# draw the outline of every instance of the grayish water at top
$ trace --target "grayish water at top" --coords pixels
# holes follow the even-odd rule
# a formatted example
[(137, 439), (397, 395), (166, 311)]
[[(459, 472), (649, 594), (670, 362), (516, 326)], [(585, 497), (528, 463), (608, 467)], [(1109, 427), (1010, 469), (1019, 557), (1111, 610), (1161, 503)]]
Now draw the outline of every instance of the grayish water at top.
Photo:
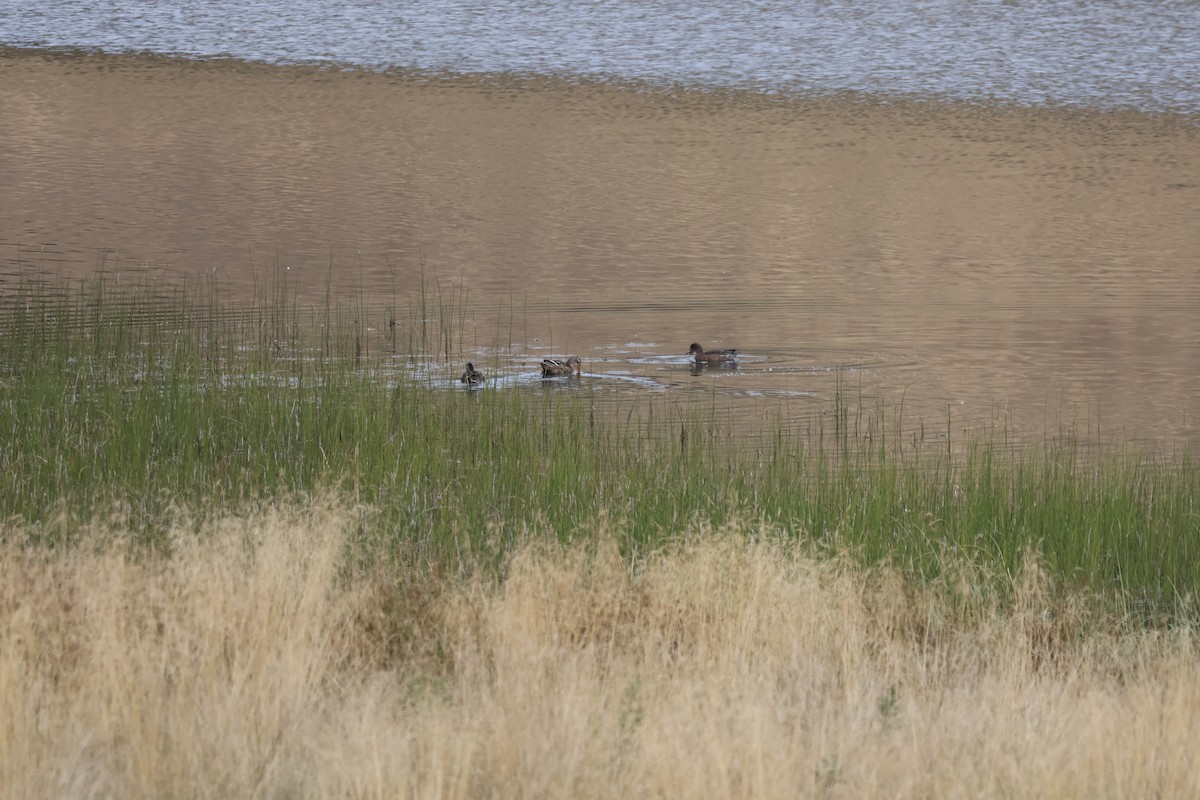
[(1200, 113), (1200, 3), (1189, 0), (1132, 3), (1122, 0), (939, 0), (878, 3), (762, 0), (631, 0), (627, 2), (564, 2), (541, 0), (416, 0), (412, 2), (213, 2), (209, 0), (154, 2), (51, 0), (37, 3), (5, 1), (0, 3), (0, 43), (19, 46), (92, 48), (112, 52), (145, 51), (203, 56), (225, 55), (271, 63), (326, 62), (365, 67), (461, 72), (514, 72), (785, 93), (855, 91), (886, 95), (916, 95), (963, 99), (997, 99), (1031, 105), (1050, 104)]

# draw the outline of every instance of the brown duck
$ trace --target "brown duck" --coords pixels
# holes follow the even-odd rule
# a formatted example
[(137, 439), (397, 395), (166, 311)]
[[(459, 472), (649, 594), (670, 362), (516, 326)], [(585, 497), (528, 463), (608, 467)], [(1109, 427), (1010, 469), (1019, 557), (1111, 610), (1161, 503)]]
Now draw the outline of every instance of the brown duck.
[(485, 378), (483, 373), (475, 369), (473, 363), (467, 362), (465, 371), (460, 378), (460, 382), (471, 386), (478, 386), (484, 384)]
[(699, 343), (692, 343), (689, 349), (689, 353), (693, 355), (697, 364), (706, 364), (725, 363), (734, 361), (737, 356), (737, 349), (720, 349), (705, 351)]
[(555, 359), (545, 359), (540, 363), (543, 378), (565, 376), (580, 377), (581, 360), (576, 356), (571, 356), (565, 360)]

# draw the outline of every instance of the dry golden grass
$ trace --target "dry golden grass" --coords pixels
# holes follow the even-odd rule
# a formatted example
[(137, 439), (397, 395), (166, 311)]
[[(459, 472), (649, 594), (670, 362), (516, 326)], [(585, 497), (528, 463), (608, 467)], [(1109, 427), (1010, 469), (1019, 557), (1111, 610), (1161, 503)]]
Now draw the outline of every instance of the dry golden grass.
[(170, 555), (139, 554), (110, 531), (94, 533), (70, 552), (24, 548), (21, 530), (7, 529), (0, 552), (0, 787), (5, 797), (921, 797), (1200, 797), (1200, 653), (1190, 630), (1136, 631), (1103, 621), (1084, 604), (1056, 595), (1035, 566), (1016, 577), (1015, 602), (999, 607), (966, 568), (955, 586), (918, 587), (895, 573), (791, 550), (766, 532), (693, 530), (666, 552), (628, 564), (603, 536), (575, 549), (532, 545), (514, 555), (504, 578), (444, 578), (387, 568), (349, 578), (341, 561), (353, 520), (334, 505), (240, 517), (172, 538)]

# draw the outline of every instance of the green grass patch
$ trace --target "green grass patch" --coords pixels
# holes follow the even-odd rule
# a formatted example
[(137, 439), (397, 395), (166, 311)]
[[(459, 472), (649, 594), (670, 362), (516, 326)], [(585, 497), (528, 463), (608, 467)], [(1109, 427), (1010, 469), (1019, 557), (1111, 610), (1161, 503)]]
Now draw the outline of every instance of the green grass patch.
[[(421, 295), (405, 315), (359, 302), (301, 307), (277, 284), (263, 300), (238, 308), (214, 285), (164, 290), (154, 285), (65, 287), (26, 280), (0, 300), (0, 514), (30, 522), (42, 544), (63, 545), (85, 520), (117, 515), (152, 547), (182, 514), (203, 515), (335, 491), (361, 506), (362, 557), (399, 557), (445, 566), (500, 562), (515, 543), (531, 536), (587, 537), (601, 518), (620, 516), (629, 551), (654, 548), (695, 519), (719, 523), (734, 516), (762, 519), (796, 536), (859, 553), (868, 563), (886, 560), (934, 579), (951, 553), (1012, 575), (1031, 548), (1062, 584), (1110, 592), (1153, 610), (1168, 607), (1200, 588), (1200, 515), (1196, 466), (1186, 454), (1163, 462), (1130, 446), (1082, 456), (1068, 436), (1038, 448), (1011, 448), (980, 439), (953, 453), (885, 435), (885, 412), (864, 414), (840, 396), (828, 429), (795, 432), (781, 421), (748, 437), (714, 412), (651, 396), (599, 403), (589, 391), (546, 391), (540, 387), (466, 391), (448, 381), (458, 364), (454, 306)], [(440, 363), (436, 380), (418, 366)]]

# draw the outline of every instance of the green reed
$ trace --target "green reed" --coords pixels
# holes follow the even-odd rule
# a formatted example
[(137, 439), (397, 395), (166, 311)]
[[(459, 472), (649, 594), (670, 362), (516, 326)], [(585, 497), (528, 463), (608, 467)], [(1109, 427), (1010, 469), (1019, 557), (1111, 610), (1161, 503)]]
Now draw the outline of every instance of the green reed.
[[(281, 284), (249, 309), (230, 303), (218, 286), (181, 287), (90, 285), (78, 289), (24, 282), (0, 299), (0, 512), (35, 523), (45, 544), (68, 542), (82, 520), (116, 515), (153, 546), (165, 546), (164, 533), (182, 518), (334, 491), (359, 507), (363, 557), (401, 557), (448, 565), (501, 561), (514, 542), (533, 536), (583, 537), (618, 517), (630, 551), (656, 547), (693, 521), (759, 518), (803, 538), (936, 577), (948, 554), (1013, 572), (1031, 548), (1063, 583), (1114, 592), (1151, 608), (1167, 607), (1200, 588), (1200, 479), (1186, 454), (1160, 463), (1130, 446), (1084, 457), (1068, 437), (1039, 448), (1011, 449), (980, 438), (957, 454), (888, 435), (887, 412), (862, 410), (839, 393), (826, 428), (796, 432), (781, 418), (749, 436), (712, 409), (682, 408), (652, 397), (598, 403), (589, 391), (542, 387), (469, 391), (451, 382), (461, 369), (454, 341), (459, 298), (436, 310), (424, 292), (405, 321), (392, 306), (375, 313), (363, 303), (302, 305)], [(412, 364), (440, 363), (438, 379), (416, 379)]]

